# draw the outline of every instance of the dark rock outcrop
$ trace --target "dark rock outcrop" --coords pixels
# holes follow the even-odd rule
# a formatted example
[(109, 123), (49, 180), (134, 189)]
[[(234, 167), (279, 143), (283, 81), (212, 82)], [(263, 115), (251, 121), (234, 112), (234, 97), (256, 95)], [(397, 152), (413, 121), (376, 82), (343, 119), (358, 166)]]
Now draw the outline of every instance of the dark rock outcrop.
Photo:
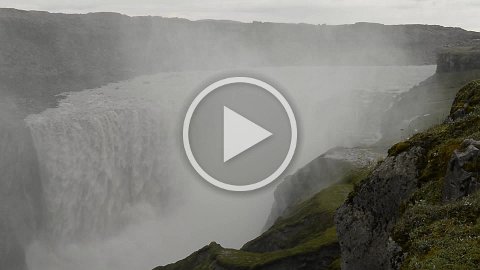
[(480, 141), (477, 141), (469, 139), (464, 141), (460, 149), (455, 150), (448, 165), (447, 172), (445, 178), (444, 201), (456, 200), (474, 193), (480, 189), (480, 180), (478, 172), (480, 168)]
[(394, 269), (395, 260), (391, 261), (398, 255), (399, 247), (389, 238), (396, 220), (400, 214), (399, 209), (402, 202), (409, 197), (416, 187), (418, 179), (418, 170), (417, 165), (422, 157), (424, 150), (418, 146), (396, 156), (390, 156), (356, 189), (347, 202), (338, 209), (335, 219), (340, 244), (342, 252), (342, 269)]

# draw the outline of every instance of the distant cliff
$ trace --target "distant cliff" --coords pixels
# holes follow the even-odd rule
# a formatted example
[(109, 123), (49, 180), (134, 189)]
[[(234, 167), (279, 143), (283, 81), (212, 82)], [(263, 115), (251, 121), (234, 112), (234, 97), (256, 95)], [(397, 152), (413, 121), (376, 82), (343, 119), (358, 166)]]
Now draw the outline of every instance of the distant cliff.
[(437, 63), (437, 72), (441, 73), (446, 72), (457, 72), (471, 70), (476, 69), (480, 69), (480, 46), (473, 46), (469, 47), (459, 47), (441, 50), (442, 51), (438, 54)]
[(399, 140), (407, 138), (434, 125), (442, 122), (449, 113), (451, 105), (457, 93), (457, 90), (469, 82), (480, 78), (480, 49), (479, 40), (472, 40), (469, 46), (452, 46), (441, 49), (437, 55), (437, 70), (435, 74), (412, 88), (408, 91), (397, 96), (395, 101), (389, 109), (383, 114), (382, 129), (383, 138), (380, 144), (387, 145)]
[(472, 40), (480, 38), (480, 34), (457, 28), (423, 25), (406, 25), (388, 26), (379, 24), (363, 23), (336, 26), (320, 25), (269, 23), (243, 23), (227, 21), (190, 21), (185, 19), (154, 17), (130, 17), (114, 13), (94, 13), (82, 15), (76, 14), (71, 15), (0, 8), (0, 92), (25, 98), (24, 103), (43, 101), (52, 103), (52, 95), (64, 92), (96, 87), (111, 82), (127, 79), (138, 75), (162, 71), (253, 66), (317, 65), (405, 65), (434, 64), (436, 55), (440, 48), (450, 44), (470, 44)]

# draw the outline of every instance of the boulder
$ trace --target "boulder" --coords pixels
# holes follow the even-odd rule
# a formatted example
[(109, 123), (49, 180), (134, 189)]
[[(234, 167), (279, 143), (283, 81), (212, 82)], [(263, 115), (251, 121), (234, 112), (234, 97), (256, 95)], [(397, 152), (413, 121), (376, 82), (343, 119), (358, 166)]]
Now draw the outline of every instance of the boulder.
[(449, 162), (445, 178), (444, 194), (443, 198), (445, 202), (462, 198), (475, 192), (480, 189), (480, 181), (479, 177), (480, 169), (480, 141), (468, 139), (463, 142), (461, 149), (455, 150)]
[(341, 247), (342, 269), (350, 270), (377, 269), (396, 269), (401, 258), (401, 249), (391, 238), (392, 229), (400, 213), (400, 207), (403, 201), (408, 198), (416, 188), (418, 179), (418, 170), (417, 166), (424, 154), (424, 150), (420, 147), (412, 147), (412, 148), (395, 156), (388, 156), (383, 163), (377, 167), (369, 177), (351, 194), (349, 199), (338, 209), (335, 218), (339, 242)]

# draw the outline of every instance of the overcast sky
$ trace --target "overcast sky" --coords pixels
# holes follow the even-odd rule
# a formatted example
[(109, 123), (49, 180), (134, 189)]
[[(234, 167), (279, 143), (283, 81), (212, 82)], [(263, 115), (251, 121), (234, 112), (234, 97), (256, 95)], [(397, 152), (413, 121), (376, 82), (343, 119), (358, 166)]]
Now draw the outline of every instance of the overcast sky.
[(181, 17), (194, 20), (201, 19), (225, 19), (249, 22), (254, 20), (261, 21), (286, 22), (301, 22), (317, 24), (345, 24), (359, 22), (377, 22), (387, 24), (405, 24), (409, 23), (436, 24), (447, 26), (457, 26), (469, 30), (480, 31), (480, 0), (474, 0), (133, 0), (4, 0), (0, 0), (0, 6), (5, 7), (11, 7), (30, 10), (44, 10), (53, 12), (72, 13), (85, 13), (97, 11), (112, 11), (130, 15), (156, 15), (168, 17)]

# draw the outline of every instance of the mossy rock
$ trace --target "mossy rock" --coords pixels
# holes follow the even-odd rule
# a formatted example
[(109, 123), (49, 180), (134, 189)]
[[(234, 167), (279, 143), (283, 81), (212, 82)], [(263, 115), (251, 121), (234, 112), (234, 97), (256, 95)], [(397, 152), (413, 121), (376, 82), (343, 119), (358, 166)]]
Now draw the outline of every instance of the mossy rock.
[(388, 155), (391, 156), (395, 156), (409, 149), (411, 145), (410, 144), (408, 141), (403, 141), (405, 142), (400, 142), (392, 146), (388, 151)]
[[(420, 169), (419, 180), (419, 187), (401, 209), (401, 216), (394, 229), (393, 238), (401, 247), (406, 256), (401, 269), (478, 269), (480, 262), (480, 193), (473, 194), (458, 201), (445, 202), (441, 199), (444, 191), (444, 179), (449, 162), (455, 150), (462, 148), (462, 142), (466, 139), (480, 140), (480, 81), (474, 81), (460, 90), (452, 107), (450, 120), (440, 125), (431, 128), (425, 132), (417, 134), (402, 144), (402, 147), (394, 146), (391, 151), (393, 155), (399, 152), (397, 149), (409, 148), (415, 146), (420, 146), (427, 151), (422, 163), (417, 165)], [(473, 172), (480, 172), (480, 165), (476, 162), (464, 164), (464, 169)], [(458, 110), (464, 110), (464, 114), (459, 117)]]
[(454, 119), (460, 116), (473, 112), (480, 104), (480, 80), (477, 80), (470, 83), (461, 89), (458, 93), (452, 105), (450, 113), (450, 117)]

